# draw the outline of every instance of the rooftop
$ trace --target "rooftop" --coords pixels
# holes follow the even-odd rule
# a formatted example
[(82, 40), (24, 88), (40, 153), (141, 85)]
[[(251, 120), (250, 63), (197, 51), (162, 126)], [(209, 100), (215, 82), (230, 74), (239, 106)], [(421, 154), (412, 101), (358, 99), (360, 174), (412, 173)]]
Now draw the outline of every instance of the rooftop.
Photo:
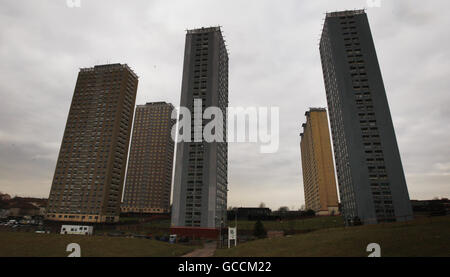
[(172, 107), (174, 106), (170, 103), (168, 103), (164, 101), (159, 101), (155, 102), (148, 102), (145, 104), (137, 105), (137, 107), (146, 107), (150, 106), (163, 105), (167, 105)]
[(80, 68), (80, 72), (84, 72), (101, 71), (105, 71), (122, 68), (128, 70), (131, 74), (133, 76), (137, 79), (139, 78), (131, 68), (126, 64), (114, 63), (115, 64), (111, 64), (95, 65), (94, 67), (84, 68)]
[(311, 107), (308, 109), (310, 110), (305, 112), (305, 116), (308, 116), (310, 112), (322, 112), (326, 111), (326, 108), (318, 107)]
[(192, 29), (188, 29), (186, 30), (187, 34), (202, 34), (206, 33), (217, 32), (223, 40), (227, 54), (228, 56), (228, 47), (227, 47), (225, 38), (223, 35), (221, 28), (221, 26), (212, 26), (208, 27), (204, 27)]
[[(307, 117), (309, 117), (311, 111), (312, 112), (326, 112), (326, 108), (320, 107), (310, 107), (308, 112), (307, 110), (305, 113), (306, 118)], [(300, 133), (300, 136), (303, 137), (304, 132), (307, 125), (308, 124), (304, 123), (302, 124), (303, 132)]]
[(364, 9), (360, 9), (358, 10), (347, 10), (343, 11), (329, 12), (326, 13), (326, 17), (333, 17), (350, 16), (362, 14), (365, 14), (365, 10)]
[(220, 26), (212, 26), (210, 27), (205, 27), (193, 29), (187, 29), (187, 34), (192, 34), (205, 33), (219, 31), (219, 32), (221, 31)]

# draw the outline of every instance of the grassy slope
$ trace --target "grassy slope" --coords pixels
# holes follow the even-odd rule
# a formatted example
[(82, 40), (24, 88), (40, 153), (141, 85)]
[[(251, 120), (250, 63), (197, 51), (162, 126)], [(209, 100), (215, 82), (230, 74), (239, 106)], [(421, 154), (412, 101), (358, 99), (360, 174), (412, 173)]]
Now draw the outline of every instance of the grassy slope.
[[(302, 219), (291, 220), (275, 221), (263, 221), (264, 226), (269, 230), (284, 230), (289, 229), (292, 227), (297, 230), (310, 229), (318, 229), (343, 226), (343, 220), (341, 216), (324, 216), (322, 217), (317, 217)], [(143, 226), (150, 228), (170, 228), (170, 219), (159, 219), (144, 223)], [(245, 230), (253, 230), (256, 221), (238, 220), (238, 228)], [(134, 221), (138, 220), (138, 218), (126, 217), (122, 217), (119, 219), (123, 222)], [(230, 226), (234, 226), (235, 222), (234, 220), (229, 220), (228, 222)]]
[[(319, 229), (328, 228), (339, 227), (344, 225), (343, 220), (341, 216), (328, 216), (326, 217), (317, 217), (305, 219), (290, 220), (276, 221), (262, 221), (263, 224), (266, 230), (315, 230)], [(253, 230), (256, 221), (243, 221), (241, 220), (237, 222), (238, 230)], [(231, 220), (227, 223), (231, 226), (235, 225), (234, 221)]]
[[(344, 225), (342, 217), (338, 216), (333, 217), (329, 216), (330, 217), (318, 217), (303, 219), (276, 221), (262, 221), (266, 230), (282, 230), (286, 231), (291, 230), (316, 230), (326, 228), (340, 227)], [(163, 219), (161, 220), (155, 220), (140, 224), (136, 230), (130, 230), (136, 233), (140, 233), (144, 234), (149, 233), (159, 234), (168, 233), (170, 225), (170, 219)], [(253, 230), (256, 221), (240, 220), (237, 222), (238, 226), (238, 230)], [(135, 220), (137, 218), (121, 218), (121, 221), (125, 222)], [(235, 220), (231, 220), (228, 223), (232, 228), (235, 224)], [(127, 226), (122, 226), (122, 230), (126, 230)]]
[(18, 232), (0, 232), (0, 256), (26, 256), (43, 257), (47, 256), (58, 257), (64, 257), (71, 253), (64, 251), (69, 243), (78, 243), (81, 248), (81, 257), (94, 257), (114, 256), (123, 257), (136, 256), (180, 256), (193, 250), (193, 247), (178, 245), (174, 245), (158, 241), (144, 239), (97, 236), (62, 235), (54, 234), (41, 234)]
[(294, 256), (298, 257), (305, 256), (367, 256), (366, 248), (369, 243), (375, 242), (381, 245), (381, 256), (450, 256), (450, 217), (443, 217), (439, 218), (427, 219), (418, 219), (412, 222), (406, 223), (398, 223), (371, 225), (347, 228), (336, 228), (323, 230), (287, 237), (260, 240), (244, 243), (235, 248), (217, 250), (215, 255), (218, 256)]

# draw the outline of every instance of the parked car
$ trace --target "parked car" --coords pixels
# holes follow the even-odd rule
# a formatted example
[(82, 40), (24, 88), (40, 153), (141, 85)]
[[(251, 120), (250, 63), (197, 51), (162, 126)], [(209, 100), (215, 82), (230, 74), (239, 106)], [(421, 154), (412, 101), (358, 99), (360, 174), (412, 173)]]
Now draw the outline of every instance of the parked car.
[(158, 239), (161, 241), (165, 242), (169, 242), (169, 237), (164, 235), (165, 236), (162, 236)]
[(7, 225), (17, 225), (18, 224), (17, 220), (9, 220), (7, 223)]

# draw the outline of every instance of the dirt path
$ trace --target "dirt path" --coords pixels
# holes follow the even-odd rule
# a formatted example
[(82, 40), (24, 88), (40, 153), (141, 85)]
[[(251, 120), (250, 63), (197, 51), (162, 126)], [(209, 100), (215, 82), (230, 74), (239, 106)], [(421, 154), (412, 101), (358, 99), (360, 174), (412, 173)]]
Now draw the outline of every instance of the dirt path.
[(200, 248), (193, 251), (182, 256), (185, 257), (209, 257), (213, 256), (217, 246), (216, 242), (211, 242), (209, 243), (205, 243), (203, 247), (204, 248)]

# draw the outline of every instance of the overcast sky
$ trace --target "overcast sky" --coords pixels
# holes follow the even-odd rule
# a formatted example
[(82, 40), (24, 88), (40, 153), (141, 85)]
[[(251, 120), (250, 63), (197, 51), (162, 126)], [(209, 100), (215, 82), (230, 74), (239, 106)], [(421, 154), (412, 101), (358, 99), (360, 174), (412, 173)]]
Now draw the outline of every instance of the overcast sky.
[[(229, 144), (229, 206), (256, 206), (262, 201), (272, 208), (283, 206), (297, 209), (304, 204), (299, 139), (300, 126), (305, 121), (304, 112), (310, 107), (327, 106), (318, 47), (318, 43), (325, 12), (368, 7), (366, 0), (342, 1), (307, 1), (219, 0), (109, 1), (81, 0), (81, 7), (68, 8), (65, 0), (44, 1), (0, 0), (0, 191), (22, 196), (48, 197), (57, 157), (79, 68), (108, 63), (127, 63), (140, 77), (136, 104), (154, 101), (167, 101), (179, 106), (185, 36), (185, 29), (222, 25), (230, 53), (229, 86), (229, 106), (276, 106), (280, 108), (280, 145), (278, 153), (260, 154), (258, 144)], [(450, 95), (449, 91), (450, 59), (449, 17), (450, 1), (381, 0), (381, 6), (367, 9), (370, 24), (383, 76), (411, 199), (421, 199), (450, 196)]]

